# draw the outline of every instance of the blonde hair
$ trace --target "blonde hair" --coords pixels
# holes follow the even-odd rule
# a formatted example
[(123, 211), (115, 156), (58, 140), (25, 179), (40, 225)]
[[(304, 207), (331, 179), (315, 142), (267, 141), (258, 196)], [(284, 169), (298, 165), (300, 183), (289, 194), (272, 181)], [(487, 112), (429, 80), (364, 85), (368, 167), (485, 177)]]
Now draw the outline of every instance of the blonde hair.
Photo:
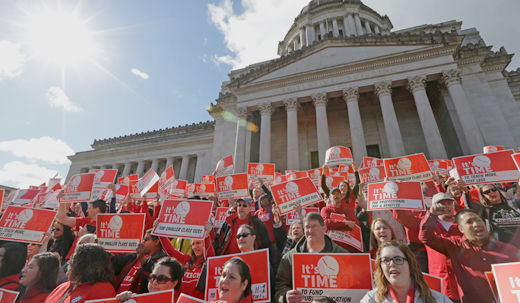
[(411, 280), (415, 285), (415, 290), (419, 292), (420, 297), (424, 303), (435, 303), (435, 300), (431, 293), (431, 291), (426, 282), (423, 276), (420, 268), (412, 251), (405, 245), (397, 241), (393, 240), (388, 242), (383, 243), (379, 248), (376, 256), (374, 277), (376, 290), (376, 298), (377, 302), (383, 302), (389, 291), (390, 284), (386, 278), (381, 267), (381, 252), (384, 247), (396, 247), (401, 250), (408, 262)]
[(389, 240), (395, 240), (396, 238), (395, 233), (393, 229), (390, 225), (385, 219), (381, 218), (377, 218), (372, 221), (372, 222), (370, 230), (370, 247), (373, 249), (377, 249), (379, 245), (377, 240), (374, 234), (375, 224), (378, 222), (380, 222), (390, 229), (391, 233), (391, 239)]

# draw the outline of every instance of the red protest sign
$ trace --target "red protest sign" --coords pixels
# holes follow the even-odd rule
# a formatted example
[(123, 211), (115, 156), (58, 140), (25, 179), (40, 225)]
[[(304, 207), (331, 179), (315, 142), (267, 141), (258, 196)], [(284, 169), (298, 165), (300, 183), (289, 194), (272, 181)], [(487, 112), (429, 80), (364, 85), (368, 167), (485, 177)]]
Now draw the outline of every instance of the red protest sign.
[(437, 159), (435, 160), (429, 160), (428, 163), (432, 172), (434, 172), (438, 174), (448, 174), (449, 170), (448, 168), (451, 166), (452, 166), (451, 160)]
[(234, 156), (230, 155), (226, 157), (219, 160), (213, 173), (213, 175), (217, 176), (221, 176), (225, 175), (230, 174), (234, 171), (234, 164), (233, 157)]
[(279, 184), (287, 181), (287, 180), (286, 176), (281, 174), (281, 173), (276, 172), (275, 174), (275, 178), (273, 182), (273, 184)]
[(97, 214), (96, 225), (96, 231), (98, 243), (108, 251), (112, 252), (131, 253), (135, 252), (137, 247), (141, 242), (144, 231), (145, 215), (141, 213), (137, 214), (103, 214)]
[[(355, 225), (355, 229), (351, 231), (331, 230), (328, 231), (328, 235), (330, 236), (332, 240), (340, 242), (345, 243), (357, 249), (361, 252), (363, 252), (363, 242), (362, 238), (361, 229), (358, 225)], [(331, 215), (331, 219), (336, 220), (346, 220), (346, 216), (342, 214), (332, 213)]]
[(183, 293), (182, 292), (178, 299), (176, 303), (195, 303), (200, 302), (205, 303), (206, 301), (201, 300), (197, 298), (187, 295)]
[(293, 265), (292, 269), (293, 283), (293, 289), (297, 289), (302, 293), (304, 298), (302, 302), (311, 302), (314, 296), (326, 296), (331, 298), (336, 302), (359, 302), (364, 295), (372, 288), (372, 280), (370, 254), (346, 254), (348, 253), (337, 254), (295, 253), (293, 256)]
[(20, 205), (24, 205), (32, 203), (34, 198), (40, 193), (40, 189), (23, 189), (15, 191), (15, 195), (9, 200), (9, 205), (15, 204)]
[(382, 181), (384, 180), (386, 176), (384, 168), (384, 166), (375, 166), (373, 167), (368, 167), (360, 169), (358, 171), (360, 177), (360, 181), (363, 183), (370, 183)]
[[(174, 290), (172, 289), (170, 290), (158, 291), (149, 293), (139, 294), (133, 294), (130, 300), (125, 302), (146, 303), (157, 303), (159, 302), (174, 303)], [(90, 300), (86, 301), (85, 303), (121, 303), (121, 301), (114, 298), (106, 299)]]
[(405, 210), (424, 211), (425, 209), (423, 194), (420, 182), (381, 182), (377, 183), (368, 183), (368, 205), (367, 210), (369, 211), (394, 209)]
[(223, 225), (228, 215), (227, 212), (229, 208), (227, 207), (217, 207), (216, 211), (215, 212), (215, 220), (214, 225), (219, 228)]
[(194, 184), (194, 194), (202, 197), (206, 197), (213, 196), (215, 193), (215, 188), (214, 184), (203, 184), (198, 183)]
[(308, 177), (312, 180), (313, 184), (318, 188), (320, 187), (321, 177), (323, 170), (322, 168), (318, 168), (316, 169), (312, 169), (307, 171), (307, 173)]
[(401, 157), (385, 159), (384, 160), (385, 173), (389, 181), (424, 181), (431, 180), (432, 176), (430, 168), (424, 154), (420, 153)]
[(3, 207), (4, 195), (4, 189), (0, 189), (0, 211)]
[(302, 178), (282, 183), (271, 186), (271, 192), (279, 210), (282, 215), (296, 209), (298, 205), (302, 207), (322, 201), (322, 199), (315, 186), (309, 178)]
[(218, 293), (217, 289), (218, 281), (221, 275), (225, 262), (234, 257), (238, 257), (248, 264), (251, 274), (252, 298), (254, 302), (270, 302), (270, 277), (269, 256), (268, 249), (262, 249), (250, 252), (212, 257), (208, 258), (206, 262), (207, 267), (205, 300), (208, 301), (218, 300)]
[(0, 239), (12, 241), (32, 243), (40, 244), (44, 241), (45, 234), (50, 229), (56, 215), (54, 211), (22, 207), (18, 206), (8, 206), (4, 214), (0, 220)]
[(158, 187), (159, 192), (164, 192), (169, 184), (174, 180), (175, 180), (175, 175), (174, 173), (173, 166), (170, 166), (167, 168), (162, 172), (158, 182), (159, 189)]
[(92, 192), (91, 200), (96, 200), (102, 198), (103, 191), (107, 189), (110, 184), (114, 183), (117, 173), (117, 169), (91, 169), (88, 173), (94, 173), (94, 180)]
[(520, 171), (520, 153), (514, 153), (516, 154), (512, 154), (511, 157), (512, 157), (515, 164), (518, 170)]
[(19, 294), (19, 292), (9, 290), (1, 288), (0, 289), (0, 302), (5, 303), (15, 303)]
[(498, 301), (497, 299), (499, 298), (498, 291), (496, 283), (495, 278), (492, 271), (488, 271), (490, 272), (484, 272), (485, 275), (488, 282), (488, 284), (493, 294), (495, 300)]
[(492, 264), (492, 270), (494, 275), (499, 297), (501, 302), (520, 302), (520, 262), (512, 262), (514, 263)]
[(338, 187), (340, 182), (345, 181), (345, 177), (341, 176), (334, 176), (330, 175), (332, 176), (327, 176), (325, 180), (327, 187), (330, 189), (337, 187)]
[(129, 181), (137, 181), (139, 178), (137, 174), (133, 174), (135, 175), (131, 175), (124, 177), (122, 177), (118, 178), (118, 184), (123, 184), (128, 185), (129, 183)]
[(187, 185), (188, 184), (186, 180), (174, 179), (166, 188), (165, 195), (166, 193), (166, 198), (171, 199), (177, 197), (183, 197), (185, 194), (186, 189)]
[(124, 200), (124, 198), (128, 195), (129, 191), (129, 187), (128, 185), (118, 184), (116, 186), (116, 201), (120, 202)]
[(286, 216), (286, 224), (289, 225), (295, 222), (301, 222), (307, 213), (313, 212), (320, 213), (320, 209), (317, 207), (304, 207), (306, 208), (302, 208), (302, 216), (301, 220), (296, 210), (290, 211)]
[(213, 202), (206, 200), (185, 200), (180, 199), (176, 200), (165, 200), (161, 208), (158, 219), (158, 224), (154, 229), (152, 234), (160, 236), (195, 239), (202, 240), (204, 237), (206, 223), (210, 220)]
[(203, 175), (201, 179), (201, 183), (204, 184), (213, 184), (214, 182), (214, 176), (212, 175)]
[(382, 159), (371, 157), (364, 156), (363, 159), (362, 164), (361, 162), (360, 168), (368, 168), (382, 166), (384, 165), (383, 159)]
[(91, 193), (93, 186), (95, 174), (93, 173), (86, 173), (72, 176), (68, 183), (64, 186), (63, 191), (63, 195), (60, 202), (87, 202), (91, 200)]
[(459, 177), (468, 185), (504, 182), (516, 182), (520, 177), (520, 173), (515, 164), (512, 157), (513, 153), (513, 150), (505, 150), (496, 152), (484, 154), (466, 156), (453, 158), (454, 163)]
[(335, 146), (330, 148), (326, 151), (325, 158), (325, 165), (329, 166), (347, 164), (352, 164), (353, 161), (352, 156), (351, 150), (349, 148), (342, 146)]
[(289, 181), (298, 179), (308, 177), (308, 175), (307, 171), (300, 171), (292, 170), (289, 170), (285, 171), (286, 180)]
[(159, 177), (153, 169), (150, 169), (144, 176), (137, 181), (136, 186), (142, 198), (143, 197), (144, 197), (147, 192), (159, 181)]
[(274, 180), (275, 168), (275, 164), (263, 163), (248, 163), (248, 179), (251, 180), (255, 180), (262, 179), (267, 181), (271, 181)]
[(442, 293), (443, 287), (443, 282), (442, 278), (426, 273), (422, 272), (423, 276), (429, 288), (440, 293)]
[(504, 150), (504, 146), (484, 146), (483, 148), (483, 152), (484, 154), (494, 152), (500, 151)]
[(217, 190), (220, 198), (224, 199), (231, 198), (249, 197), (247, 174), (243, 173), (241, 174), (237, 174), (222, 176), (216, 178)]

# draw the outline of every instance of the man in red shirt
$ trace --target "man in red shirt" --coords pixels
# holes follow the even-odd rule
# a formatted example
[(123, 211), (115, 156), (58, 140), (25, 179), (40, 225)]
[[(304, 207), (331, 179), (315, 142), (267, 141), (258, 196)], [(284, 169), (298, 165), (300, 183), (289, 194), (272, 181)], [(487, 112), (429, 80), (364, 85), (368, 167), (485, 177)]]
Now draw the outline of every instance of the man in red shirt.
[[(354, 230), (355, 226), (357, 223), (357, 219), (354, 212), (349, 208), (345, 207), (342, 201), (341, 192), (339, 188), (333, 188), (328, 199), (332, 202), (325, 207), (321, 209), (321, 216), (323, 217), (325, 225), (328, 230), (332, 230), (349, 231)], [(347, 244), (340, 242), (334, 242), (347, 250), (355, 252), (356, 250)], [(346, 216), (344, 220), (331, 219), (331, 214), (333, 213), (334, 213)]]
[(67, 209), (68, 203), (60, 203), (59, 206), (56, 219), (62, 224), (68, 226), (72, 228), (79, 229), (88, 225), (92, 225), (96, 226), (96, 215), (99, 213), (105, 213), (107, 208), (105, 200), (96, 200), (89, 203), (87, 211), (87, 217), (71, 217), (67, 216)]
[(497, 241), (491, 238), (484, 222), (476, 212), (470, 209), (463, 209), (458, 212), (455, 218), (458, 228), (462, 233), (464, 237), (445, 237), (434, 232), (438, 223), (438, 215), (443, 212), (443, 208), (432, 205), (432, 207), (422, 220), (419, 235), (420, 240), (433, 249), (447, 256), (452, 261), (453, 269), (459, 288), (459, 294), (463, 303), (476, 302), (495, 302), (494, 297), (485, 276), (485, 271), (491, 271), (491, 264), (513, 262), (518, 261), (518, 249), (512, 245)]

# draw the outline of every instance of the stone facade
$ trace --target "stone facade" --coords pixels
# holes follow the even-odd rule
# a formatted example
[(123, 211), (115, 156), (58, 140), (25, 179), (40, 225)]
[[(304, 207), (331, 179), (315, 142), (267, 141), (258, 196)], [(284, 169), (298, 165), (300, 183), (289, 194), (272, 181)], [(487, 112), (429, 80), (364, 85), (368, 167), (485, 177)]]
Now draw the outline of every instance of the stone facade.
[(512, 56), (502, 48), (496, 53), (482, 39), (476, 29), (462, 29), (462, 22), (454, 21), (423, 25), (393, 32), (389, 17), (380, 15), (357, 0), (312, 0), (299, 14), (283, 40), (278, 45), (279, 58), (254, 64), (231, 72), (228, 81), (224, 82), (218, 98), (208, 110), (214, 121), (162, 131), (97, 141), (92, 145), (95, 150), (71, 155), (72, 164), (69, 175), (95, 167), (118, 166), (122, 175), (136, 171), (140, 173), (150, 167), (156, 167), (159, 173), (169, 163), (179, 163), (173, 157), (189, 159), (178, 164), (178, 177), (198, 181), (201, 175), (210, 173), (219, 159), (234, 154), (236, 172), (244, 172), (248, 162), (276, 163), (277, 170), (282, 172), (287, 169), (309, 169), (322, 165), (326, 149), (333, 145), (350, 146), (357, 161), (366, 155), (388, 157), (421, 152), (431, 159), (449, 158), (463, 154), (480, 153), (483, 145), (503, 145), (509, 148), (520, 146), (520, 71), (505, 72)]

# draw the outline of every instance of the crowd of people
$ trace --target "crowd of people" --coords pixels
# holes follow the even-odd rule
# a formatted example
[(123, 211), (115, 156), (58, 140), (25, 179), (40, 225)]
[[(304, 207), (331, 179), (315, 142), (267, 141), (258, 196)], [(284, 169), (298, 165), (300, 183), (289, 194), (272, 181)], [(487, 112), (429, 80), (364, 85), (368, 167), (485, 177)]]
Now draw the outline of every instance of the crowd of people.
[[(436, 191), (427, 211), (392, 210), (367, 212), (367, 191), (356, 170), (356, 182), (342, 181), (337, 187), (328, 188), (323, 174), (321, 181), (323, 200), (315, 205), (320, 211), (303, 213), (304, 209), (297, 207), (298, 218), (289, 224), (279, 212), (268, 187), (260, 179), (260, 184), (251, 188), (250, 196), (231, 200), (220, 200), (217, 195), (208, 198), (214, 201), (213, 207), (228, 207), (227, 216), (221, 227), (215, 227), (211, 221), (205, 225), (205, 240), (174, 239), (152, 235), (152, 229), (156, 224), (162, 201), (158, 198), (153, 201), (134, 200), (127, 196), (121, 204), (116, 201), (115, 186), (109, 186), (113, 193), (110, 201), (99, 200), (72, 204), (60, 202), (53, 228), (47, 235), (42, 245), (3, 241), (0, 245), (0, 288), (19, 291), (18, 302), (79, 303), (94, 299), (113, 298), (124, 302), (139, 294), (174, 289), (175, 302), (181, 293), (203, 300), (206, 288), (207, 257), (238, 254), (225, 263), (218, 281), (218, 299), (222, 302), (252, 302), (252, 286), (250, 266), (240, 258), (240, 254), (268, 248), (271, 288), (271, 301), (283, 303), (303, 302), (304, 297), (301, 291), (293, 287), (293, 254), (298, 253), (368, 253), (375, 261), (373, 287), (360, 302), (472, 302), (497, 302), (484, 273), (491, 271), (491, 264), (519, 261), (520, 233), (520, 183), (469, 186), (446, 175), (433, 174), (433, 187)], [(134, 254), (110, 253), (97, 243), (95, 231), (97, 213), (145, 213), (146, 231)], [(334, 241), (326, 233), (332, 230), (351, 231), (357, 226), (361, 227), (364, 251), (344, 243)], [(422, 273), (429, 273), (443, 279), (442, 292), (431, 290)], [(312, 302), (335, 302), (331, 297), (314, 297)], [(331, 214), (344, 215), (344, 219), (334, 219)], [(202, 199), (199, 197), (185, 197), (189, 199)]]

